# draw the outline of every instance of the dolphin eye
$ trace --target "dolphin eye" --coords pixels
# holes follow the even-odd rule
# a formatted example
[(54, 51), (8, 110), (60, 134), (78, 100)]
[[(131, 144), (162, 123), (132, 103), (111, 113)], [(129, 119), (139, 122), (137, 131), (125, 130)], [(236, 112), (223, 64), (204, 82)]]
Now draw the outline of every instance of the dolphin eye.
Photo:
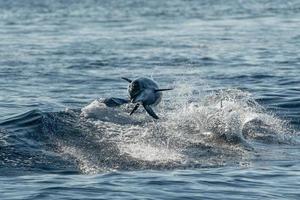
[(139, 88), (139, 84), (137, 82), (133, 82), (132, 85), (132, 90), (138, 90)]

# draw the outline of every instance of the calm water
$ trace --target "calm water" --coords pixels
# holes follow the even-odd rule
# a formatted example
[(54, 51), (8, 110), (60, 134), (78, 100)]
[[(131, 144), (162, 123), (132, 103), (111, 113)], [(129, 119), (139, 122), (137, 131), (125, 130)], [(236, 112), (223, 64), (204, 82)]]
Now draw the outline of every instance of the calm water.
[[(262, 1), (230, 0), (211, 1), (207, 0), (140, 1), (52, 0), (44, 1), (34, 0), (12, 1), (0, 0), (0, 199), (248, 199), (300, 199), (300, 120), (300, 2), (296, 0), (266, 0)], [(174, 87), (174, 91), (164, 92), (163, 102), (155, 109), (161, 119), (155, 122), (141, 109), (130, 117), (131, 105), (110, 109), (100, 102), (103, 97), (127, 97), (127, 82), (120, 80), (122, 76), (133, 78), (144, 76), (153, 78), (162, 87)]]

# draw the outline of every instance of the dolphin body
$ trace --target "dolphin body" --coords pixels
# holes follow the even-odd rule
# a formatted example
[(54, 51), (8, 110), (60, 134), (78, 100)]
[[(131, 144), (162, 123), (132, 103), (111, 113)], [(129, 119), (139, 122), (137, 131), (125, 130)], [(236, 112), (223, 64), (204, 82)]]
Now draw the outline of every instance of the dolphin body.
[(130, 83), (129, 84), (128, 88), (129, 98), (130, 102), (136, 104), (132, 111), (130, 113), (131, 116), (139, 107), (141, 105), (143, 106), (149, 115), (156, 119), (160, 119), (159, 118), (155, 113), (151, 107), (151, 106), (155, 106), (160, 103), (160, 102), (162, 98), (162, 91), (171, 90), (173, 89), (159, 89), (158, 84), (154, 81), (148, 78), (146, 78), (142, 77), (134, 80), (133, 81), (127, 78), (121, 77), (125, 80)]
[(115, 98), (114, 97), (105, 99), (102, 102), (107, 105), (106, 106), (110, 107), (114, 107), (122, 105), (127, 103), (131, 103), (135, 104), (134, 109), (130, 112), (130, 116), (131, 115), (138, 109), (140, 105), (142, 105), (150, 116), (151, 116), (155, 119), (159, 119), (159, 118), (153, 110), (151, 106), (155, 106), (160, 103), (160, 102), (162, 98), (162, 91), (171, 90), (173, 89), (159, 89), (158, 84), (154, 81), (148, 78), (143, 77), (133, 80), (127, 78), (121, 77), (125, 80), (130, 83), (129, 84), (128, 89), (128, 95), (129, 99)]

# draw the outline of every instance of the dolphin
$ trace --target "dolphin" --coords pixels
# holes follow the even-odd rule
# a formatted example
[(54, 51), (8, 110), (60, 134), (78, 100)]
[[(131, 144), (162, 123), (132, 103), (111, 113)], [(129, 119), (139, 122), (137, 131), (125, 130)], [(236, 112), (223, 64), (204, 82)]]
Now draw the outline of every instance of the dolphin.
[(136, 105), (130, 113), (131, 116), (137, 109), (138, 109), (140, 105), (142, 105), (150, 116), (151, 116), (155, 119), (159, 119), (159, 118), (153, 110), (151, 106), (155, 106), (160, 103), (160, 102), (162, 98), (162, 91), (172, 90), (173, 88), (160, 89), (157, 83), (151, 79), (143, 77), (132, 80), (128, 78), (122, 77), (121, 78), (126, 81), (129, 82), (128, 90), (129, 96), (129, 102), (133, 103)]

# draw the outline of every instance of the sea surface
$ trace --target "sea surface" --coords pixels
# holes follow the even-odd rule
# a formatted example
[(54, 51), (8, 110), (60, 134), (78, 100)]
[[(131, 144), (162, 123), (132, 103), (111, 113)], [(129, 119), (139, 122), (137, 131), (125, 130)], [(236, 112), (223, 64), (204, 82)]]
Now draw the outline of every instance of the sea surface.
[[(300, 0), (130, 0), (14, 0), (0, 0), (0, 200), (31, 199), (238, 199), (300, 199)], [(128, 83), (120, 78), (150, 77), (162, 88), (175, 88), (171, 91), (165, 91), (162, 102), (154, 109), (160, 120), (154, 120), (141, 108), (130, 117), (131, 104), (113, 108), (105, 105), (102, 100), (110, 97), (127, 98)]]

